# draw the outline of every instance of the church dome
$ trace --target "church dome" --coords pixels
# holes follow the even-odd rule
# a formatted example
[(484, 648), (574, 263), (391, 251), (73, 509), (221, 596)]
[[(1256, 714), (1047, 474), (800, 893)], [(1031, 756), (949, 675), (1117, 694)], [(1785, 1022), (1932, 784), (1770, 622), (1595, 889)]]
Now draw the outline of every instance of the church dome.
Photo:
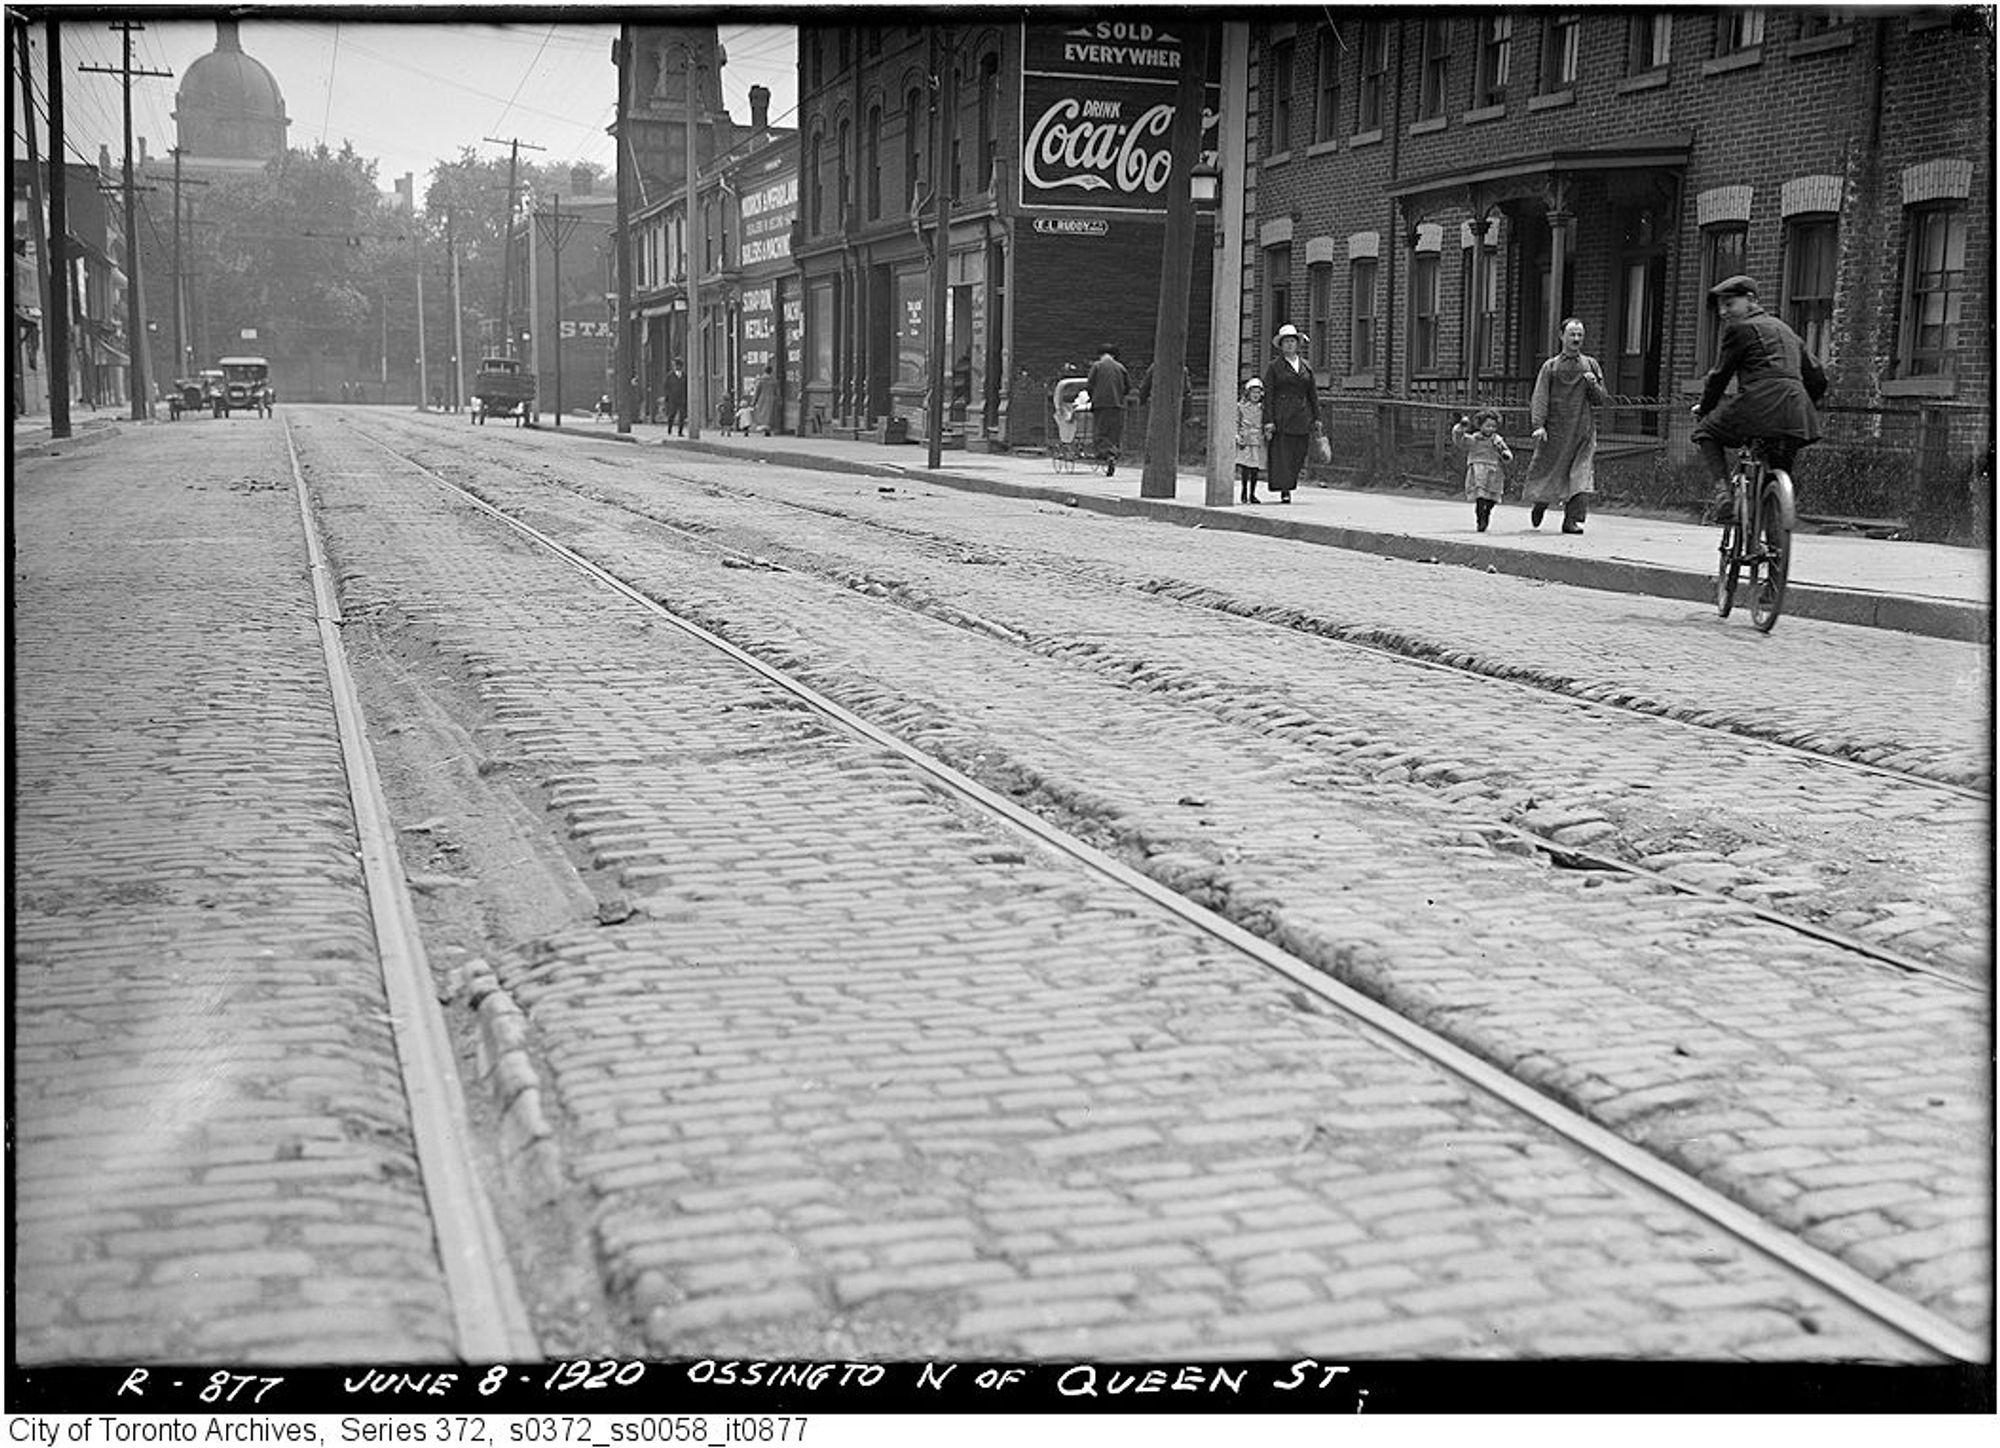
[(242, 51), (235, 20), (217, 20), (217, 47), (188, 66), (176, 93), (177, 144), (192, 160), (265, 162), (284, 153), (288, 123), (281, 92), (266, 67)]

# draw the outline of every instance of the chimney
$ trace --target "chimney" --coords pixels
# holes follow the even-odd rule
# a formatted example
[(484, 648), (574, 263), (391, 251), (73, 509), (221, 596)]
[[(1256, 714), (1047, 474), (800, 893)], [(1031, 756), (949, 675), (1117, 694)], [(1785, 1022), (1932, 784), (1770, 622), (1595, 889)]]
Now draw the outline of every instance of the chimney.
[(753, 85), (748, 92), (751, 110), (751, 123), (753, 132), (761, 132), (769, 128), (769, 108), (771, 93), (768, 88), (760, 85)]
[(101, 143), (97, 164), (100, 173), (107, 175), (112, 174), (113, 166), (107, 144)]
[(579, 166), (571, 168), (570, 177), (571, 195), (575, 197), (589, 196), (592, 192), (593, 182), (593, 174), (587, 167)]
[(137, 163), (142, 168), (148, 163), (147, 144), (146, 138), (142, 135), (137, 137)]

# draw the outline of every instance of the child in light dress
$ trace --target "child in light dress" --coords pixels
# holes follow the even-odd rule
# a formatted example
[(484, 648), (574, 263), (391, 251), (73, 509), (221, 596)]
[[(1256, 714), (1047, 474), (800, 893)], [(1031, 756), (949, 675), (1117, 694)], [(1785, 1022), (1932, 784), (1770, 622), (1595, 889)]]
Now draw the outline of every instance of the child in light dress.
[(1253, 504), (1261, 503), (1255, 491), (1267, 456), (1263, 430), (1263, 382), (1254, 376), (1245, 382), (1237, 406), (1236, 429), (1236, 467), (1241, 489), (1240, 502)]
[(1498, 410), (1481, 409), (1470, 418), (1462, 417), (1452, 428), (1453, 441), (1466, 451), (1465, 495), (1474, 501), (1477, 532), (1487, 531), (1493, 506), (1503, 497), (1505, 479), (1504, 464), (1513, 461), (1513, 453), (1498, 430), (1501, 419)]

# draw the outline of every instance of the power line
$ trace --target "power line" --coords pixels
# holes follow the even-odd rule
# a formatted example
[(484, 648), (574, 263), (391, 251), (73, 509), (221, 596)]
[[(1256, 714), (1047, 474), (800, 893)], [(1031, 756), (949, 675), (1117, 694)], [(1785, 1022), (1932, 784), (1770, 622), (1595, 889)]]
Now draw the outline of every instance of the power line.
[(551, 24), (540, 46), (526, 68), (514, 91), (494, 124), (493, 129), (497, 130), (504, 121), (507, 113), (511, 110), (521, 91), (527, 84), (546, 49), (549, 38), (553, 35), (555, 27)]

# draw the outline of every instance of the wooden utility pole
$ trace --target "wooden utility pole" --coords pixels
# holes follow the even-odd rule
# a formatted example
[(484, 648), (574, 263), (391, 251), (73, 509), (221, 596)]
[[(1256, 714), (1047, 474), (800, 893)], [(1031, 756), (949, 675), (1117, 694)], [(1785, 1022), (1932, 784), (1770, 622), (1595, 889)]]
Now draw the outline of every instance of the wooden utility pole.
[(704, 246), (698, 248), (695, 242), (699, 200), (696, 131), (697, 65), (692, 42), (683, 43), (684, 73), (685, 222), (683, 229), (687, 250), (686, 287), (688, 306), (687, 352), (688, 410), (685, 436), (698, 441), (707, 401), (705, 353), (700, 345), (701, 329), (700, 275), (706, 238), (705, 221), (702, 225)]
[(124, 148), (122, 178), (125, 260), (128, 273), (126, 292), (128, 371), (133, 420), (144, 420), (152, 414), (144, 363), (146, 342), (140, 304), (139, 252), (135, 210), (136, 187), (133, 175), (133, 137), (131, 83), (134, 76), (172, 78), (172, 72), (132, 68), (132, 32), (146, 28), (138, 22), (114, 22), (108, 27), (122, 34), (122, 62), (120, 67), (80, 66), (79, 71), (122, 75)]
[(1192, 174), (1200, 152), (1210, 25), (1197, 21), (1186, 26), (1171, 134), (1171, 166), (1167, 183), (1165, 234), (1156, 324), (1147, 449), (1139, 496), (1147, 498), (1173, 498), (1176, 483), (1181, 405), (1184, 389), (1189, 300), (1195, 233)]
[(950, 246), (950, 201), (947, 166), (956, 117), (955, 34), (950, 26), (933, 29), (934, 62), (933, 95), (935, 106), (931, 168), (934, 230), (931, 263), (929, 337), (929, 399), (926, 419), (928, 468), (935, 470), (941, 466), (943, 420), (950, 367), (946, 357), (948, 289)]
[[(18, 20), (15, 27), (19, 45), (24, 112), (23, 118), (29, 167), (32, 232), (36, 250), (38, 301), (42, 314), (43, 357), (48, 370), (52, 425), (56, 407), (56, 389), (53, 365), (52, 329), (59, 321), (52, 296), (53, 270), (46, 219), (42, 171), (35, 134), (31, 53), (31, 31), (27, 20)], [(54, 436), (66, 436), (66, 428)]]
[(1235, 500), (1233, 426), (1244, 309), (1242, 290), (1249, 27), (1246, 21), (1221, 23), (1221, 108), (1217, 154), (1220, 193), (1211, 297), (1208, 430), (1208, 467), (1204, 502), (1208, 506), (1231, 506)]
[(465, 386), (462, 317), (462, 301), (458, 255), (455, 245), (454, 213), (448, 209), (446, 219), (453, 329), (452, 381), (453, 391), (451, 410), (456, 413), (463, 407)]
[(633, 372), (629, 321), (631, 306), (629, 207), (632, 162), (630, 140), (633, 31), (629, 24), (621, 24), (616, 49), (618, 90), (615, 111), (615, 232), (611, 249), (615, 299), (614, 333), (612, 353), (615, 372), (612, 391), (617, 434), (630, 434), (633, 424), (633, 402), (629, 379)]
[(182, 256), (183, 211), (181, 194), (183, 186), (208, 186), (208, 181), (183, 177), (182, 149), (176, 145), (170, 152), (173, 158), (174, 216), (173, 254), (174, 312), (173, 316), (175, 351), (174, 374), (176, 378), (187, 374), (188, 351), (186, 344), (186, 299), (187, 293)]
[(495, 144), (505, 144), (510, 147), (509, 174), (503, 223), (503, 264), (501, 270), (501, 289), (499, 309), (499, 324), (504, 337), (500, 355), (510, 356), (514, 355), (514, 336), (511, 326), (511, 261), (513, 253), (513, 226), (518, 180), (518, 152), (523, 148), (539, 151), (546, 148), (514, 138), (507, 139), (484, 137), (485, 141)]
[(561, 259), (563, 243), (578, 223), (578, 216), (564, 217), (560, 209), (560, 193), (552, 195), (550, 212), (536, 214), (536, 225), (548, 223), (552, 256), (553, 274), (550, 336), (554, 350), (554, 423), (560, 428), (562, 420), (562, 272)]
[(49, 247), (45, 264), (48, 272), (50, 409), (52, 438), (61, 439), (71, 436), (70, 403), (70, 303), (67, 217), (63, 92), (59, 21), (51, 19), (46, 22), (49, 144), (49, 183), (48, 187)]

